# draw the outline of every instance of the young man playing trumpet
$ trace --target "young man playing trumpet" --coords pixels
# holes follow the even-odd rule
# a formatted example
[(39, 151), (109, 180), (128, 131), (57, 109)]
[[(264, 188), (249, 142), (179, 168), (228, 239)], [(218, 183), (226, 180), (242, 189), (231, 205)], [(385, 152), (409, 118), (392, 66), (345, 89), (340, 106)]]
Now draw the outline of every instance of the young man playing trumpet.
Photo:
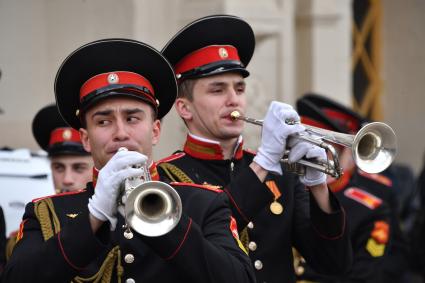
[[(290, 105), (274, 102), (270, 106), (264, 121), (261, 144), (256, 155), (243, 149), (242, 133), (244, 122), (239, 120), (233, 121), (229, 115), (234, 111), (238, 111), (243, 115), (246, 110), (245, 83), (244, 78), (250, 74), (245, 68), (251, 59), (255, 44), (254, 34), (248, 23), (235, 16), (219, 15), (199, 19), (189, 24), (176, 34), (163, 49), (163, 53), (174, 67), (179, 85), (178, 97), (174, 107), (185, 123), (189, 132), (183, 149), (160, 162), (160, 173), (171, 179), (215, 186), (228, 194), (232, 202), (232, 212), (242, 230), (241, 237), (255, 268), (258, 282), (295, 282), (292, 254), (293, 245), (313, 262), (314, 268), (323, 273), (343, 274), (349, 267), (351, 260), (351, 248), (345, 225), (344, 211), (327, 187), (325, 174), (308, 167), (306, 174), (300, 178), (282, 169), (280, 162), (289, 136), (305, 130), (300, 124), (290, 125), (284, 123), (286, 119), (298, 121), (299, 117)], [(325, 150), (303, 142), (294, 143), (289, 158), (294, 163), (304, 156), (310, 158), (326, 158)]]
[[(131, 219), (122, 216), (119, 202), (125, 201), (121, 189), (124, 183), (144, 175), (144, 169), (149, 167), (151, 180), (159, 180), (156, 168), (152, 161), (152, 146), (157, 143), (160, 135), (160, 120), (170, 109), (175, 98), (177, 87), (172, 68), (160, 53), (144, 43), (126, 39), (110, 39), (93, 42), (79, 48), (66, 58), (58, 72), (55, 83), (56, 100), (61, 115), (75, 129), (79, 129), (85, 149), (91, 153), (98, 172), (85, 190), (38, 199), (27, 205), (20, 231), (18, 242), (3, 274), (3, 282), (197, 282), (255, 282), (248, 256), (238, 247), (236, 232), (231, 230), (231, 212), (227, 205), (226, 195), (206, 186), (192, 186), (176, 183), (172, 184), (182, 199), (181, 218), (174, 214), (170, 228), (159, 234), (155, 234), (153, 228), (143, 229)], [(142, 213), (150, 214), (136, 205), (129, 208), (136, 214), (142, 209)], [(159, 230), (165, 222), (158, 222)], [(128, 150), (120, 150), (123, 146)]]

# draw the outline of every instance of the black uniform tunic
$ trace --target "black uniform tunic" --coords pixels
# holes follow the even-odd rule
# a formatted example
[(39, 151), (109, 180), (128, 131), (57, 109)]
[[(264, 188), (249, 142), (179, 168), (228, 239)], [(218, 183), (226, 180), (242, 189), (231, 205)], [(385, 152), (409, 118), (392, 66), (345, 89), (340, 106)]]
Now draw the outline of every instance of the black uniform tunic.
[[(165, 235), (157, 237), (146, 237), (134, 232), (132, 240), (124, 237), (124, 219), (119, 215), (116, 231), (109, 231), (109, 226), (106, 222), (96, 234), (92, 233), (89, 221), (88, 201), (94, 191), (93, 186), (89, 183), (87, 189), (76, 193), (68, 193), (49, 197), (53, 204), (55, 213), (60, 223), (60, 231), (44, 242), (40, 224), (34, 210), (35, 204), (46, 199), (32, 202), (27, 205), (21, 226), (20, 238), (5, 269), (3, 282), (70, 282), (76, 276), (87, 278), (100, 271), (103, 275), (112, 271), (111, 282), (118, 282), (117, 277), (121, 277), (121, 282), (255, 282), (252, 266), (248, 257), (239, 247), (230, 229), (231, 213), (228, 207), (228, 200), (225, 194), (199, 186), (172, 184), (182, 198), (183, 212), (180, 222), (172, 231)], [(111, 269), (100, 267), (107, 257), (112, 262)], [(119, 250), (113, 248), (118, 246)]]
[(385, 258), (388, 254), (388, 246), (390, 241), (391, 219), (391, 214), (389, 206), (385, 200), (378, 196), (362, 182), (358, 179), (357, 172), (345, 172), (342, 178), (330, 185), (332, 190), (346, 211), (350, 230), (353, 250), (353, 264), (349, 272), (344, 276), (337, 278), (330, 278), (319, 274), (315, 272), (302, 260), (298, 262), (299, 266), (297, 267), (298, 275), (300, 280), (308, 280), (316, 282), (378, 282)]
[[(228, 195), (232, 205), (232, 212), (238, 223), (238, 227), (240, 231), (247, 227), (248, 240), (244, 241), (256, 270), (257, 282), (295, 282), (292, 249), (293, 245), (306, 257), (315, 269), (328, 274), (340, 274), (345, 272), (351, 264), (351, 247), (345, 221), (345, 213), (334, 196), (330, 194), (332, 206), (335, 212), (331, 214), (326, 214), (320, 209), (312, 196), (299, 181), (296, 175), (285, 173), (281, 176), (269, 174), (267, 180), (275, 184), (281, 195), (275, 200), (283, 206), (283, 211), (280, 215), (272, 213), (268, 206), (273, 202), (275, 197), (267, 187), (265, 183), (261, 182), (249, 167), (254, 157), (253, 153), (242, 150), (242, 142), (238, 146), (232, 159), (224, 161), (220, 146), (216, 143), (201, 141), (189, 135), (183, 151), (177, 152), (173, 155), (158, 162), (160, 175), (165, 175), (172, 179), (191, 179), (186, 181), (217, 186), (224, 190)], [(187, 175), (182, 177), (179, 170)], [(172, 166), (180, 169), (175, 171)]]

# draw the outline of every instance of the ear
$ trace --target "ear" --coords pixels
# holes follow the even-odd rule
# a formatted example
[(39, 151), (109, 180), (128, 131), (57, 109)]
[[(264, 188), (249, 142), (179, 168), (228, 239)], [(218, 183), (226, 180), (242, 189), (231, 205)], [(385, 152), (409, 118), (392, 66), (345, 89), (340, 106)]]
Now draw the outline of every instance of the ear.
[(159, 119), (158, 119), (154, 121), (152, 127), (152, 144), (153, 146), (157, 144), (159, 142), (161, 130), (161, 123)]
[(189, 101), (185, 98), (177, 98), (175, 102), (175, 108), (180, 117), (187, 121), (192, 119), (193, 115), (192, 113), (191, 102)]
[(84, 148), (87, 152), (91, 152), (91, 147), (90, 145), (88, 133), (86, 129), (82, 128), (80, 128), (79, 131), (81, 140)]

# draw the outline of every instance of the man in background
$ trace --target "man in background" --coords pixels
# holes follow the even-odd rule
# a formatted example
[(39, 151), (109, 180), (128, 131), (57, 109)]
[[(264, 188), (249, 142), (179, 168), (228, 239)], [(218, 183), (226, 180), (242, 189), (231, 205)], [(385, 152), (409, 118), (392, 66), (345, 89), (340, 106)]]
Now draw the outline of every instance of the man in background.
[[(342, 180), (335, 181), (333, 186), (337, 186), (345, 179), (349, 179), (349, 186), (356, 186), (362, 188), (371, 195), (377, 198), (389, 208), (388, 222), (386, 226), (390, 229), (379, 229), (377, 228), (380, 234), (387, 234), (388, 239), (384, 241), (385, 237), (377, 239), (373, 238), (378, 234), (372, 230), (371, 237), (377, 244), (372, 246), (370, 241), (367, 246), (362, 247), (371, 255), (383, 257), (379, 267), (373, 273), (373, 282), (403, 282), (403, 277), (407, 269), (407, 259), (408, 251), (406, 239), (401, 227), (398, 212), (398, 197), (399, 189), (393, 179), (384, 174), (388, 169), (382, 173), (374, 174), (368, 173), (355, 166), (350, 148), (344, 148), (340, 158), (344, 173)], [(296, 103), (301, 116), (305, 116), (304, 121), (306, 124), (315, 120), (324, 121), (326, 126), (337, 132), (354, 135), (369, 121), (351, 109), (333, 100), (321, 95), (315, 94), (306, 94)], [(361, 272), (354, 273), (357, 277)], [(379, 249), (383, 252), (376, 253)], [(314, 119), (307, 120), (313, 116)], [(385, 226), (380, 224), (381, 228)]]
[(37, 113), (32, 122), (32, 129), (34, 137), (41, 148), (47, 152), (51, 163), (52, 176), (54, 184), (55, 191), (59, 193), (78, 190), (85, 188), (87, 182), (92, 181), (92, 176), (93, 160), (89, 153), (85, 151), (81, 142), (80, 135), (78, 131), (68, 126), (58, 112), (56, 105), (52, 104), (44, 107)]

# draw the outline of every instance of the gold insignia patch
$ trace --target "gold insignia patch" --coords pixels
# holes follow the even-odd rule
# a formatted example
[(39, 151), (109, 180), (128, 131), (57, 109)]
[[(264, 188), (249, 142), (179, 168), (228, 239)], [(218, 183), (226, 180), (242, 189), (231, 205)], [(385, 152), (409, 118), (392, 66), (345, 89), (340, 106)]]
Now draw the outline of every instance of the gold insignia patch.
[(72, 213), (67, 214), (65, 215), (71, 218), (75, 218), (79, 215), (75, 213), (76, 214)]
[(386, 245), (384, 244), (380, 244), (375, 241), (375, 239), (371, 238), (370, 237), (367, 243), (366, 248), (366, 249), (370, 254), (373, 257), (380, 257), (384, 255)]

